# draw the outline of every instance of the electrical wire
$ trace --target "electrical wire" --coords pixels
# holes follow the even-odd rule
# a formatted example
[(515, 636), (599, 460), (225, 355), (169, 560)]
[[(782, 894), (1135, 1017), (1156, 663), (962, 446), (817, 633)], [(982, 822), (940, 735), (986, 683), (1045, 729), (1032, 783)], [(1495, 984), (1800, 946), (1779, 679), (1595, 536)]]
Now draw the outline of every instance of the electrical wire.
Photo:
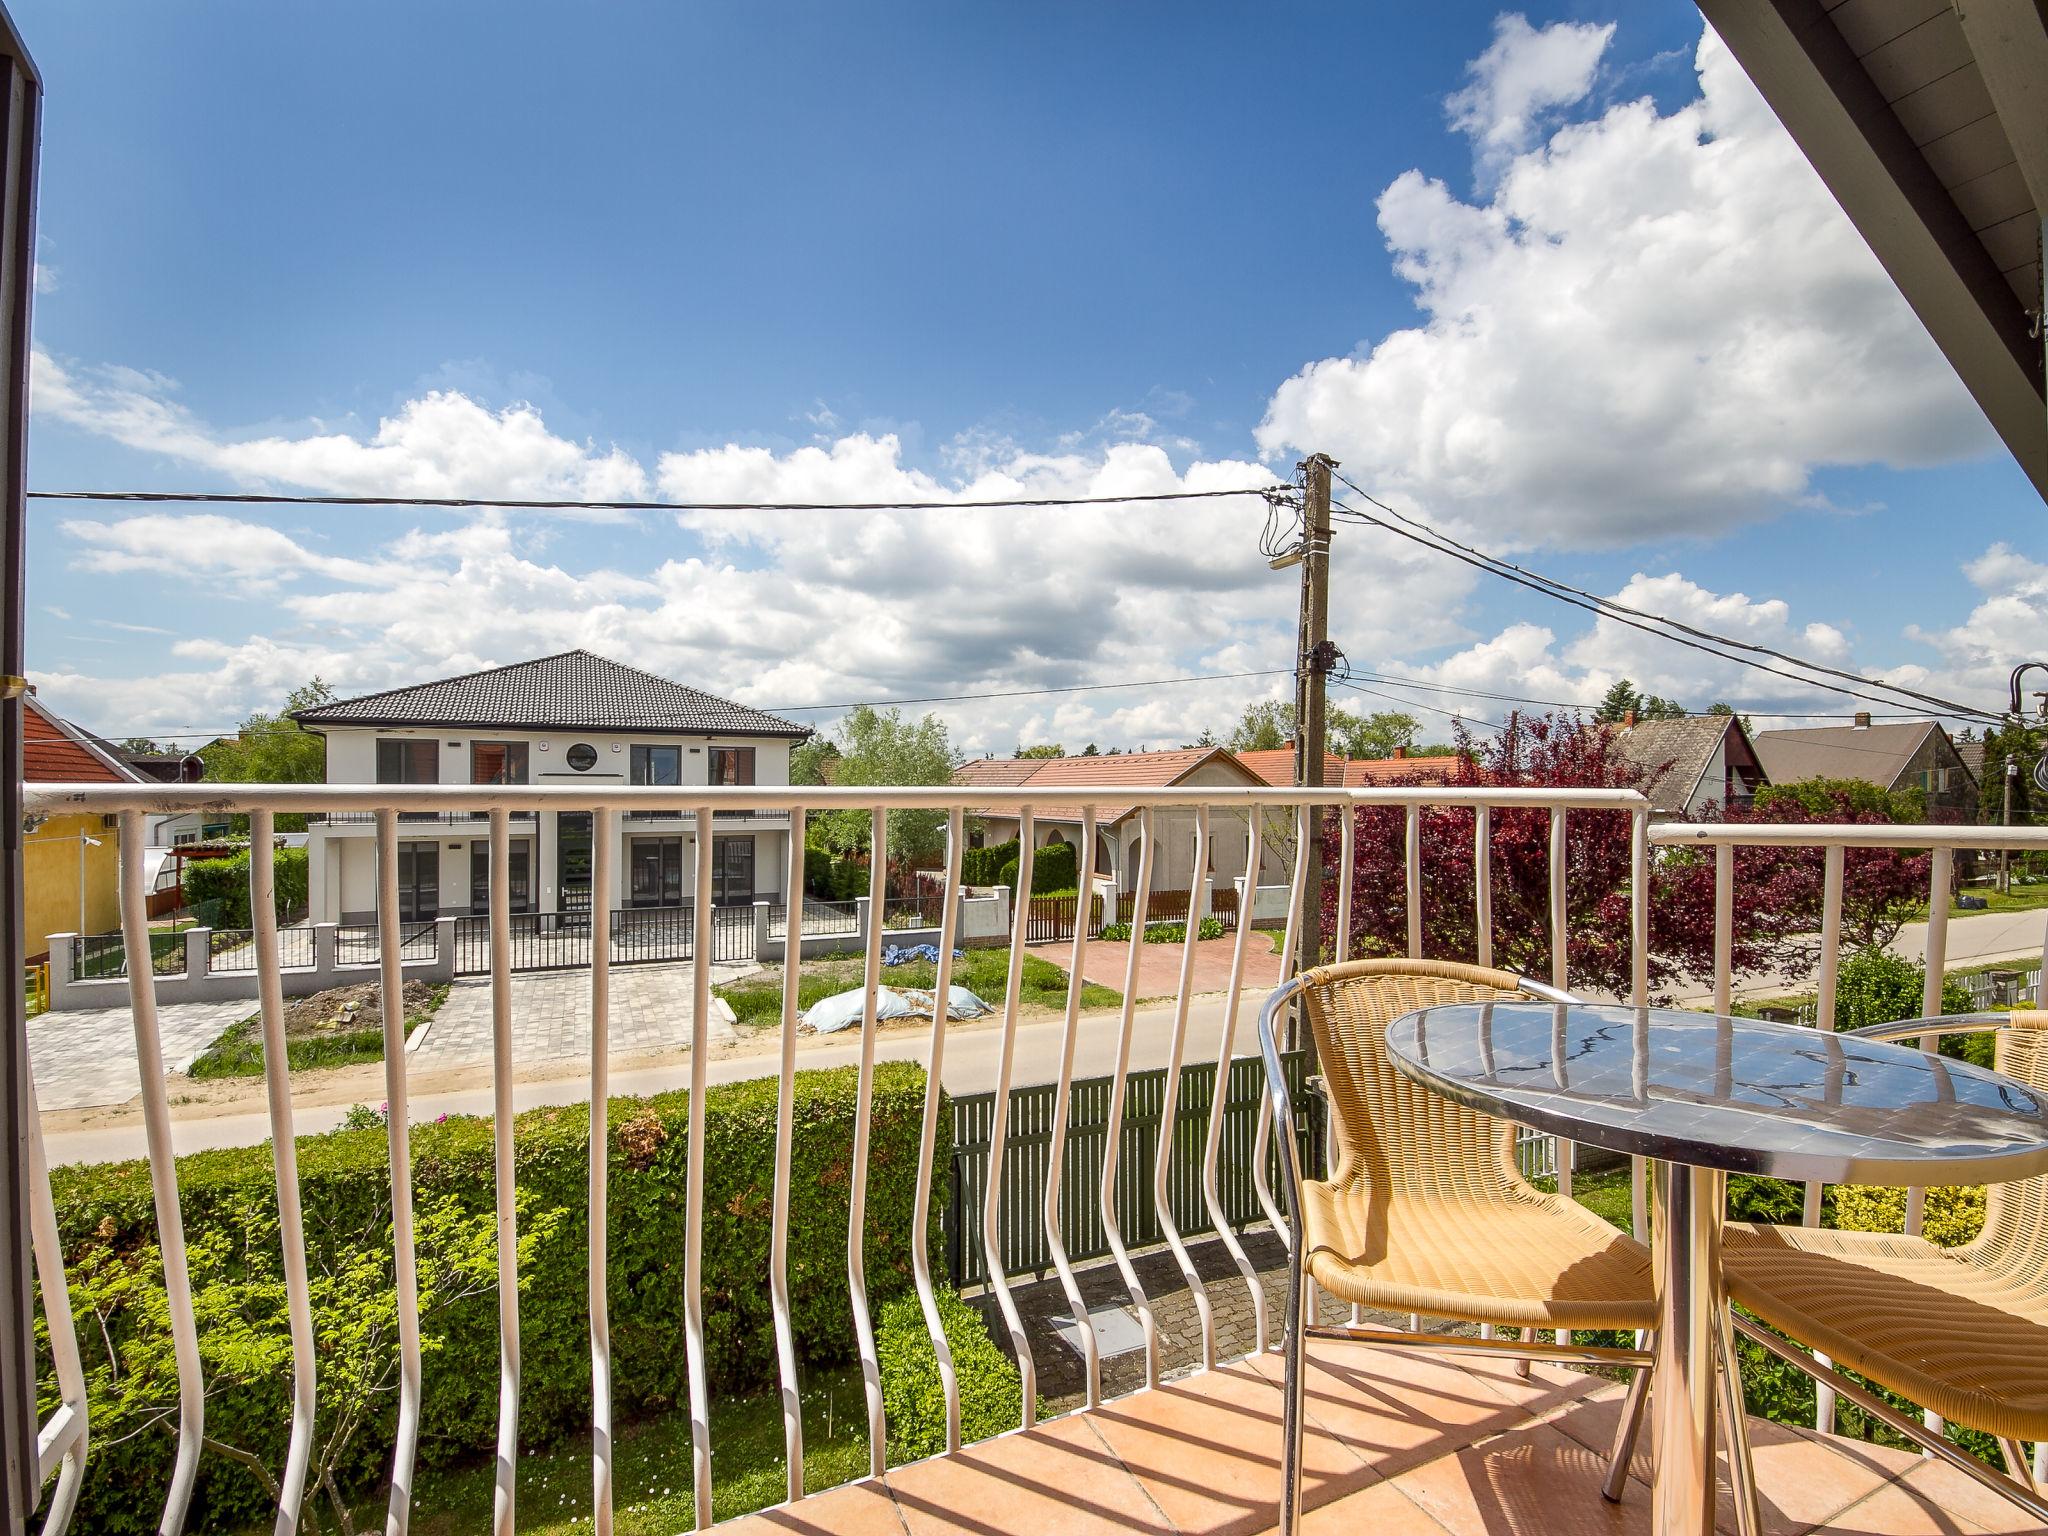
[(724, 512), (929, 511), (1046, 508), (1177, 502), (1248, 496), (1266, 497), (1287, 487), (1269, 485), (1225, 490), (1180, 491), (1080, 497), (1005, 497), (963, 500), (855, 502), (709, 502), (646, 500), (606, 500), (310, 495), (251, 493), (120, 491), (27, 491), (30, 500), (61, 502), (285, 506), (465, 508), (519, 510), (588, 510), (638, 512)]
[[(1417, 542), (1538, 591), (1626, 623), (1633, 617), (1727, 648), (1766, 656), (1849, 682), (1882, 689), (1899, 697), (1882, 699), (1851, 689), (1829, 689), (1880, 703), (1893, 704), (1904, 698), (1933, 708), (1946, 715), (1997, 722), (2001, 716), (1931, 694), (1868, 677), (1765, 646), (1708, 631), (1673, 618), (1622, 604), (1502, 559), (1454, 539), (1418, 519), (1399, 512), (1337, 472), (1334, 477), (1370, 504), (1437, 543), (1433, 545), (1354, 508), (1342, 505), (1341, 510), (1353, 518)], [(1721, 657), (1815, 687), (1828, 686), (1734, 656)], [(1642, 624), (1630, 624), (1648, 634), (1661, 633)], [(1686, 645), (1677, 635), (1663, 634), (1662, 638)]]
[[(1401, 527), (1333, 501), (1333, 513), (1356, 523), (1375, 527), (1549, 597), (1672, 643), (1809, 687), (1845, 695), (1896, 708), (1903, 700), (1799, 675), (1653, 626), (1659, 621), (1690, 629), (1650, 614), (1648, 623), (1625, 615), (1604, 600), (1570, 595), (1577, 590), (1540, 580), (1516, 567), (1446, 540), (1437, 544)], [(1691, 631), (1742, 650), (1758, 651), (1831, 675), (1844, 677), (1930, 704), (1947, 716), (1997, 723), (2001, 717), (1976, 708), (1857, 675), (1702, 631)]]

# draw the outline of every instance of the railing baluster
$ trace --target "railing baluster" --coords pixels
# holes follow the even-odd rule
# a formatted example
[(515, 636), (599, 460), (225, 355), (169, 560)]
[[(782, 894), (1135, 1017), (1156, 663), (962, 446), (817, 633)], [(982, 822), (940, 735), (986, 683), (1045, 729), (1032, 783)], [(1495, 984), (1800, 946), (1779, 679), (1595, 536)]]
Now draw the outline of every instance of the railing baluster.
[[(864, 992), (847, 1244), (849, 1289), (868, 1416), (871, 1475), (881, 1476), (886, 1465), (886, 1425), (877, 1350), (865, 1275), (865, 1221), (880, 965), (880, 929), (871, 903), (864, 968)], [(871, 869), (886, 868), (887, 811), (878, 806), (871, 810)], [(790, 909), (790, 953), (795, 953), (801, 905), (800, 894)], [(935, 997), (934, 1028), (943, 1028), (943, 1008)]]
[[(926, 1064), (927, 1077), (914, 1205), (913, 1231), (928, 1233), (935, 1169), (937, 1125), (943, 1095), (942, 1076), (946, 1024), (935, 1009)], [(948, 1452), (960, 1449), (960, 1401), (956, 1371), (938, 1310), (927, 1242), (912, 1243), (913, 1280), (934, 1349), (946, 1406)], [(940, 996), (949, 996), (960, 915), (960, 882), (964, 841), (964, 811), (957, 804), (949, 809), (935, 992)], [(1077, 985), (1069, 993), (1078, 998)], [(1069, 1027), (1070, 1055), (1072, 1023)]]
[[(1639, 808), (1631, 813), (1630, 879), (1631, 883), (1631, 1004), (1638, 1009), (1647, 1008), (1649, 1001), (1649, 968), (1650, 956), (1648, 811)], [(1647, 1210), (1647, 1161), (1639, 1155), (1630, 1156), (1631, 1187), (1631, 1232), (1641, 1241), (1648, 1242), (1650, 1238)]]
[(154, 1204), (179, 1391), (177, 1451), (160, 1526), (162, 1536), (177, 1536), (184, 1528), (204, 1434), (204, 1392), (168, 1110), (142, 872), (145, 832), (143, 812), (126, 808), (119, 813), (119, 874), (121, 919)]
[[(787, 1256), (790, 1204), (797, 1032), (800, 1014), (801, 969), (799, 948), (792, 948), (786, 933), (785, 946), (769, 1279), (784, 1425), (787, 1500), (795, 1502), (804, 1496), (804, 1466), (801, 1388), (793, 1336)], [(803, 900), (806, 812), (796, 807), (792, 811), (785, 874), (785, 905), (793, 898), (799, 908)]]
[[(1559, 990), (1568, 990), (1569, 960), (1569, 936), (1567, 898), (1568, 852), (1566, 813), (1562, 807), (1553, 807), (1550, 812), (1549, 841), (1549, 912), (1551, 963), (1550, 985)], [(1575, 1154), (1574, 1143), (1559, 1136), (1553, 1140), (1558, 1193), (1568, 1197), (1572, 1195)], [(1560, 1343), (1567, 1342), (1567, 1331), (1560, 1329), (1557, 1336)]]
[(375, 812), (378, 927), (387, 1119), (387, 1146), (392, 1198), (394, 1279), (397, 1301), (400, 1364), (399, 1400), (390, 1491), (387, 1502), (386, 1536), (404, 1536), (409, 1527), (410, 1504), (422, 1403), (422, 1371), (410, 1159), (398, 884), (397, 811), (381, 808)]
[[(1340, 826), (1339, 892), (1337, 907), (1337, 935), (1332, 951), (1334, 961), (1341, 964), (1351, 958), (1355, 872), (1356, 806), (1348, 801), (1341, 807)], [(1256, 864), (1247, 879), (1247, 890), (1256, 889)], [(1240, 925), (1246, 921), (1246, 914), (1240, 913)]]
[(1734, 845), (1725, 842), (1715, 845), (1714, 935), (1714, 983), (1713, 1006), (1716, 1015), (1727, 1016), (1731, 1003), (1732, 989)]
[(611, 1536), (613, 1525), (613, 1469), (611, 1348), (608, 1308), (608, 1126), (609, 988), (613, 871), (614, 811), (599, 807), (592, 812), (592, 898), (590, 918), (591, 987), (591, 1023), (588, 1162), (589, 1252), (588, 1302), (592, 1348), (593, 1522), (595, 1536)]
[[(1199, 935), (1196, 913), (1191, 905), (1184, 930), (1181, 963), (1163, 1091), (1153, 1175), (1154, 1210), (1163, 1236), (1173, 1253), (1195, 1303), (1200, 1327), (1203, 1369), (1215, 1365), (1215, 1328), (1210, 1299), (1174, 1219), (1169, 1196), (1169, 1179), (1176, 1139), (1179, 1091)], [(1192, 879), (1200, 880), (1207, 869), (1211, 811), (1206, 804), (1197, 805)], [(1226, 1084), (1220, 1076), (1215, 1088), (1219, 1099)]]
[[(1265, 809), (1254, 804), (1247, 815), (1245, 898), (1240, 903), (1225, 1012), (1217, 1057), (1216, 1079), (1206, 1136), (1203, 1169), (1203, 1195), (1212, 1223), (1248, 1286), (1255, 1327), (1254, 1353), (1263, 1354), (1267, 1347), (1265, 1296), (1260, 1276), (1242, 1246), (1220, 1198), (1219, 1161), (1244, 974), (1252, 929), (1252, 910), (1264, 849)], [(1346, 851), (1351, 841), (1350, 808), (1346, 805)], [(1071, 1028), (1064, 1071), (1071, 1073)], [(1345, 887), (1347, 897), (1351, 880), (1346, 876)], [(1074, 975), (1080, 975), (1078, 953)]]
[(1115, 1201), (1115, 1186), (1139, 981), (1139, 966), (1153, 871), (1155, 839), (1151, 806), (1140, 808), (1140, 837), (1139, 882), (1135, 895), (1116, 1057), (1107, 1118), (1103, 1169), (1099, 1186), (1100, 1207), (1106, 1238), (1140, 1320), (1145, 1343), (1145, 1385), (1154, 1387), (1158, 1379), (1158, 1345), (1154, 1313), (1125, 1245)]
[[(1091, 1409), (1100, 1405), (1100, 1357), (1093, 1325), (1068, 1257), (1060, 1217), (1064, 1157), (1070, 1117), (1071, 1090), (1091, 922), (1096, 848), (1096, 808), (1090, 804), (1083, 811), (1078, 879), (1079, 894), (1058, 1077), (1051, 1130), (1043, 1220), (1049, 1251), (1081, 1336), (1086, 1380), (1086, 1406)], [(1239, 919), (1241, 931), (1249, 926), (1249, 915), (1241, 901)], [(949, 859), (958, 858), (949, 843)], [(955, 1400), (949, 1395), (949, 1411)]]
[(1483, 803), (1475, 807), (1474, 850), (1476, 964), (1489, 968), (1493, 965), (1491, 846), (1490, 807)]
[[(710, 975), (714, 939), (712, 909), (713, 889), (714, 809), (706, 803), (695, 809), (696, 890), (693, 911), (692, 974), (693, 996), (689, 1099), (687, 1104), (686, 1225), (684, 1297), (694, 1502), (696, 1529), (712, 1525), (712, 1467), (703, 1307), (702, 1270), (705, 1127), (711, 998)], [(792, 935), (797, 921), (791, 916)]]
[(510, 931), (510, 854), (509, 819), (503, 807), (489, 812), (489, 912), (491, 939), (491, 996), (493, 1064), (493, 1124), (500, 1337), (500, 1373), (494, 1518), (495, 1536), (513, 1536), (515, 1526), (520, 1378), (520, 1359), (512, 1029)]
[(250, 896), (264, 1057), (265, 1092), (270, 1124), (292, 1357), (292, 1422), (284, 1470), (280, 1476), (275, 1536), (289, 1536), (298, 1528), (316, 1415), (315, 1346), (303, 1221), (297, 1171), (275, 899), (274, 812), (258, 809), (251, 814)]
[(1420, 804), (1412, 803), (1405, 808), (1404, 827), (1404, 859), (1406, 927), (1406, 952), (1409, 958), (1422, 958), (1423, 936), (1420, 843)]
[(31, 1240), (60, 1401), (53, 1418), (44, 1425), (38, 1441), (38, 1480), (48, 1479), (55, 1458), (62, 1466), (49, 1500), (39, 1536), (65, 1536), (76, 1508), (89, 1447), (89, 1404), (75, 1326), (33, 1080), (32, 1072), (24, 1085), (27, 1096), (27, 1165), (30, 1199)]
[[(1929, 909), (1925, 948), (1925, 971), (1921, 1016), (1936, 1017), (1942, 1013), (1942, 996), (1945, 978), (1949, 907), (1952, 895), (1953, 851), (1945, 846), (1931, 850)], [(1924, 1220), (1925, 1190), (1919, 1186), (1908, 1189), (1905, 1227), (1908, 1235), (1919, 1235)], [(1932, 1037), (1922, 1037), (1918, 1047), (1924, 1051), (1935, 1051), (1939, 1043)]]
[[(1835, 1030), (1840, 951), (1840, 934), (1845, 874), (1846, 849), (1839, 844), (1827, 846), (1824, 857), (1823, 906), (1821, 923), (1822, 943), (1816, 999), (1816, 1027), (1831, 1034)], [(1836, 1417), (1836, 1392), (1826, 1380), (1820, 1380), (1816, 1388), (1815, 1427), (1825, 1433), (1833, 1433)], [(1805, 1187), (1802, 1210), (1802, 1224), (1810, 1227), (1819, 1225), (1823, 1187), (1819, 1181), (1810, 1181)]]
[[(1295, 808), (1295, 858), (1291, 881), (1279, 970), (1283, 982), (1293, 975), (1300, 931), (1310, 847), (1309, 833), (1313, 824), (1311, 807), (1304, 803)], [(1292, 1235), (1273, 1195), (1267, 1170), (1272, 1125), (1271, 1098), (1264, 1092), (1260, 1094), (1253, 1149), (1253, 1183), (1257, 1198), (1274, 1232), (1291, 1247)], [(1297, 1007), (1291, 1016), (1299, 1022), (1303, 1016)]]
[[(1007, 970), (1001, 1042), (994, 1096), (987, 1180), (981, 1217), (988, 1278), (1009, 1331), (1021, 1382), (1021, 1427), (1030, 1428), (1036, 1417), (1035, 1364), (1026, 1332), (1008, 1284), (1000, 1230), (1002, 1175), (1008, 1140), (1010, 1096), (1035, 858), (1035, 827), (1032, 807), (1025, 805), (1019, 810), (1019, 857), (1013, 925)], [(935, 996), (935, 1021), (947, 1012), (948, 997), (942, 993)]]

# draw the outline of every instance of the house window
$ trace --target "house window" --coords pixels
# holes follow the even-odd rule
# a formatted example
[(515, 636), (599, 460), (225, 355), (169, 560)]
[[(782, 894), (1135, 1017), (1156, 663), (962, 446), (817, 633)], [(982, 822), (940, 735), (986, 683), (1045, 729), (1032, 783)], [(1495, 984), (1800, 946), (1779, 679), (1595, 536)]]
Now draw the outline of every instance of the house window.
[(471, 743), (471, 784), (476, 785), (525, 785), (528, 781), (528, 745), (524, 742), (479, 742)]
[(173, 846), (179, 846), (198, 843), (199, 834), (190, 830), (173, 833)]
[(755, 784), (755, 749), (751, 747), (713, 747), (709, 754), (709, 782), (714, 785), (751, 786)]
[(390, 738), (377, 741), (377, 784), (431, 784), (439, 782), (439, 744), (433, 740)]
[[(509, 875), (509, 911), (526, 912), (532, 910), (531, 870), (532, 866), (532, 843), (530, 839), (517, 839), (510, 842)], [(490, 843), (480, 838), (470, 844), (471, 890), (471, 909), (477, 913), (487, 913), (489, 909), (490, 887)]]
[[(681, 784), (681, 747), (672, 745), (633, 745), (630, 750), (630, 779), (634, 785), (673, 786)], [(637, 812), (643, 817), (672, 817), (681, 815), (680, 809)]]
[(714, 838), (713, 859), (713, 904), (719, 906), (751, 904), (754, 900), (754, 868), (755, 840), (751, 835)]
[(578, 743), (570, 746), (565, 753), (565, 759), (569, 767), (578, 772), (586, 772), (595, 766), (597, 759), (597, 753), (595, 747), (587, 743)]

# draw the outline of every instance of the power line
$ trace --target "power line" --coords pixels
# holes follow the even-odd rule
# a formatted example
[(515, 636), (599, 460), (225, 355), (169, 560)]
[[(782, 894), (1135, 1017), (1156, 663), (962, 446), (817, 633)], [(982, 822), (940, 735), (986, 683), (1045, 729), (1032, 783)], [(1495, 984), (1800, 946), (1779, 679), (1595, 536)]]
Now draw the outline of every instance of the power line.
[[(1469, 687), (1429, 683), (1414, 679), (1350, 670), (1345, 676), (1390, 686), (1461, 697), (1474, 698), (1554, 709), (1589, 710), (1596, 707), (1582, 702), (1516, 696)], [(1733, 713), (1758, 718), (1854, 720), (1855, 715), (1795, 710), (1772, 711), (1740, 709)], [(1923, 720), (1931, 717), (1924, 712), (1862, 712), (1874, 719), (1897, 720)], [(1717, 714), (1712, 710), (1684, 710), (1683, 718), (1705, 718)]]
[[(1158, 687), (1214, 681), (1292, 675), (1292, 668), (1267, 668), (1221, 674), (1192, 675), (1158, 679), (899, 698), (796, 705), (748, 706), (772, 714), (845, 710), (861, 707), (883, 708), (903, 705), (1041, 696)], [(238, 725), (216, 730), (194, 729), (175, 731), (134, 731), (114, 734), (108, 738), (144, 737), (161, 742), (188, 739), (212, 739), (235, 736), (241, 729)]]
[[(1458, 541), (1423, 522), (1394, 509), (1338, 473), (1337, 478), (1366, 501), (1410, 527), (1451, 548), (1484, 562), (1498, 574), (1539, 584), (1556, 595), (1568, 594), (1594, 603), (1614, 618), (1625, 613), (1728, 648), (1767, 656), (1844, 680), (1878, 688), (1950, 714), (1994, 720), (2000, 717), (1929, 694), (1851, 672), (1758, 644), (1711, 632), (1670, 617), (1629, 606), (1552, 578)], [(1375, 523), (1369, 515), (1346, 508), (1356, 516)]]
[(1080, 497), (1008, 497), (956, 500), (856, 502), (705, 502), (653, 500), (607, 500), (313, 495), (254, 493), (123, 491), (29, 491), (29, 500), (116, 503), (287, 506), (464, 508), (518, 510), (585, 510), (639, 512), (724, 512), (927, 511), (1046, 508), (1178, 502), (1248, 496), (1265, 498), (1286, 492), (1287, 486), (1277, 484), (1226, 490), (1178, 491)]
[(1627, 609), (1471, 549), (1416, 523), (1430, 534), (1430, 539), (1339, 503), (1336, 512), (1356, 523), (1372, 526), (1516, 584), (1661, 639), (1807, 686), (1854, 697), (1896, 708), (1901, 699), (1819, 681), (1735, 654), (1653, 626), (1664, 623), (1723, 645), (1769, 655), (1812, 670), (1852, 680), (1934, 706), (1944, 715), (1996, 723), (2001, 718), (1982, 710), (1834, 668), (1746, 642), (1729, 639), (1651, 614), (1642, 615), (1649, 623), (1625, 615), (1640, 611)]

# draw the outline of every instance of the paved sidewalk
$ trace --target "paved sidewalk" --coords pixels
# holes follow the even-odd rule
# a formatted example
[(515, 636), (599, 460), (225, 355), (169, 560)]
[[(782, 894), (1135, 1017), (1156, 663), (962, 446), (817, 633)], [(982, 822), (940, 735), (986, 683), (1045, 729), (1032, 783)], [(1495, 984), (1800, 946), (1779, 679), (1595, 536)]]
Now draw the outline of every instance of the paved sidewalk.
[[(142, 1091), (130, 1008), (46, 1012), (28, 1021), (29, 1048), (40, 1110), (45, 1111), (124, 1103)], [(257, 1010), (255, 999), (213, 1003), (161, 1004), (157, 1011), (164, 1065), (169, 1073), (183, 1072), (228, 1028)]]
[[(689, 1048), (692, 1039), (694, 968), (688, 963), (617, 966), (611, 968), (607, 1034), (614, 1059)], [(510, 979), (514, 1063), (587, 1059), (590, 1048), (591, 1011), (589, 970), (517, 974)], [(448, 997), (423, 1031), (416, 1033), (408, 1049), (414, 1070), (430, 1070), (490, 1062), (492, 1054), (491, 986), (488, 978), (465, 978), (454, 983)], [(715, 1048), (736, 1039), (729, 1008), (714, 998), (709, 1030)], [(712, 984), (721, 984), (754, 970), (754, 966), (713, 966)]]

